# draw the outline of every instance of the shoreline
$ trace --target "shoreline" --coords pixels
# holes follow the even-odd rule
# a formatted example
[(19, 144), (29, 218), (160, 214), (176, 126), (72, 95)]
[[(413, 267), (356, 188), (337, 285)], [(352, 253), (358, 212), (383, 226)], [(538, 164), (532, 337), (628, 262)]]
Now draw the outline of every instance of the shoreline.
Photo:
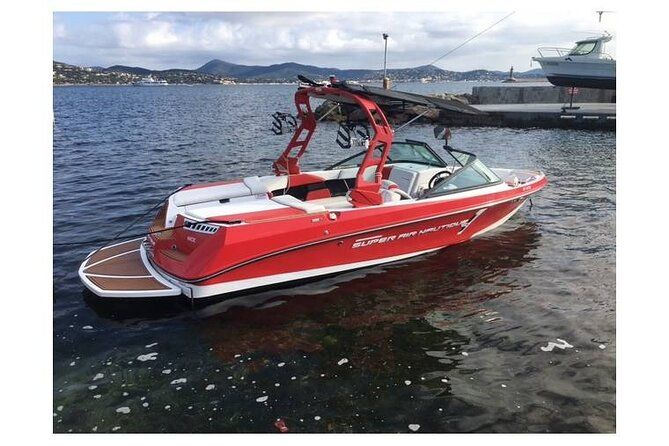
[[(193, 84), (173, 84), (163, 85), (164, 87), (179, 86), (218, 86), (263, 85), (279, 85), (283, 86), (288, 85), (297, 85), (299, 82), (239, 82), (232, 84), (197, 83)], [(448, 80), (429, 82), (420, 82), (420, 80), (410, 80), (406, 81), (395, 81), (394, 85), (410, 83), (434, 84), (455, 83), (505, 83), (501, 80)], [(64, 84), (52, 84), (53, 87), (130, 87), (135, 86), (132, 84), (115, 84), (93, 83), (70, 83)], [(524, 79), (514, 83), (507, 83), (508, 86), (513, 86), (514, 84), (537, 83), (548, 83), (547, 78), (539, 78), (535, 79)], [(363, 84), (377, 84), (381, 81), (351, 81)], [(147, 88), (154, 88), (152, 87), (144, 87)]]

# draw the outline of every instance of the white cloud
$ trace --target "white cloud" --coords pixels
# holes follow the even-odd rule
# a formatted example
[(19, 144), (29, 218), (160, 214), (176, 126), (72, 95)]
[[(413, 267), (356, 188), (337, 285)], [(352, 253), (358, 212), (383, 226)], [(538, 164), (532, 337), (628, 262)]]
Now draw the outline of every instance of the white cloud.
[(172, 31), (172, 25), (169, 23), (163, 22), (158, 24), (158, 26), (146, 35), (144, 39), (145, 44), (151, 47), (160, 47), (178, 43), (180, 41), (180, 37)]
[(62, 39), (66, 37), (67, 35), (67, 31), (65, 25), (61, 23), (54, 23), (53, 31), (53, 35), (55, 41), (57, 39)]
[[(276, 13), (55, 13), (54, 18), (54, 59), (82, 65), (100, 65), (125, 64), (160, 69), (176, 67), (195, 68), (214, 58), (245, 64), (268, 64), (292, 61), (316, 65), (346, 68), (379, 68), (383, 59), (382, 31), (390, 33), (388, 67), (404, 67), (422, 65), (430, 62), (504, 16), (505, 12), (455, 13)], [(562, 11), (550, 12), (521, 11), (437, 64), (443, 68), (461, 70), (480, 68), (506, 69), (513, 64), (520, 70), (526, 69), (538, 46), (569, 46), (576, 40), (585, 36), (583, 30), (593, 31), (601, 28), (594, 13), (586, 9), (566, 14)], [(611, 14), (603, 23), (609, 31), (615, 31)]]

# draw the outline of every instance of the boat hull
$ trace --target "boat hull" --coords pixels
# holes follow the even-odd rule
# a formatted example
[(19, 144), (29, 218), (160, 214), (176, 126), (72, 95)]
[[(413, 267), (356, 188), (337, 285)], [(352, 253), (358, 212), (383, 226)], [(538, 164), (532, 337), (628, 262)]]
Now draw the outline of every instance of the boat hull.
[[(470, 240), (497, 227), (514, 215), (527, 199), (546, 184), (546, 177), (540, 172), (526, 172), (525, 176), (531, 180), (519, 185), (509, 186), (504, 183), (491, 187), (419, 200), (403, 200), (388, 204), (313, 213), (284, 209), (263, 211), (226, 217), (214, 231), (184, 227), (184, 216), (177, 217), (174, 230), (164, 230), (143, 239), (107, 247), (91, 254), (81, 266), (79, 274), (85, 285), (98, 296), (120, 298), (139, 298), (184, 295), (192, 300), (233, 294), (331, 275), (406, 259)], [(157, 217), (157, 221), (169, 219), (167, 205)]]
[(616, 89), (616, 78), (598, 77), (570, 76), (564, 75), (553, 75), (551, 76), (547, 76), (548, 81), (552, 84), (557, 86), (585, 88), (602, 89), (609, 89), (613, 90)]
[(602, 89), (616, 89), (616, 65), (615, 61), (604, 59), (597, 59), (590, 61), (567, 60), (570, 58), (552, 57), (546, 57), (542, 58), (534, 58), (535, 61), (539, 62), (547, 78), (550, 83), (557, 86)]
[[(422, 218), (402, 224), (397, 224), (334, 238), (325, 238), (321, 241), (293, 246), (263, 255), (222, 270), (204, 279), (186, 281), (162, 271), (166, 278), (179, 287), (187, 297), (196, 299), (260, 288), (325, 276), (402, 260), (434, 251), (469, 240), (499, 226), (519, 210), (526, 198), (519, 198), (491, 206), (475, 208), (467, 211)], [(153, 265), (160, 272), (160, 267)]]

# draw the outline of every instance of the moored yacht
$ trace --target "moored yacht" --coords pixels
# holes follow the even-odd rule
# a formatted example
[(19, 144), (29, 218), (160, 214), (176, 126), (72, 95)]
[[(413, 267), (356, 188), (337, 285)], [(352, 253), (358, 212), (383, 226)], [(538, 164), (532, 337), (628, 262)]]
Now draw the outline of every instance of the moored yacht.
[(155, 79), (150, 75), (141, 79), (140, 81), (133, 83), (133, 86), (151, 87), (158, 86), (165, 86), (169, 85), (167, 81), (163, 79)]
[(602, 36), (590, 38), (576, 42), (575, 46), (570, 49), (551, 47), (538, 48), (540, 57), (533, 57), (532, 60), (539, 62), (549, 82), (556, 86), (610, 89), (616, 89), (616, 60), (605, 51), (606, 45), (613, 37), (609, 34), (603, 34)]

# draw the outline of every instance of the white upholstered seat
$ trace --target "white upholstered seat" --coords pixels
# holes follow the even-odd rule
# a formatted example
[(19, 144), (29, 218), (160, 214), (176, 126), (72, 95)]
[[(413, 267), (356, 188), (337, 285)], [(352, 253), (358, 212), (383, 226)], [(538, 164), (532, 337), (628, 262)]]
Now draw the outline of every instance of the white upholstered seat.
[(310, 200), (309, 203), (317, 204), (324, 206), (328, 210), (348, 208), (352, 208), (354, 204), (350, 203), (350, 202), (346, 196), (338, 196), (334, 197)]
[(272, 198), (271, 200), (277, 203), (287, 206), (302, 210), (310, 214), (314, 213), (318, 213), (325, 212), (326, 208), (322, 205), (310, 202), (306, 202), (298, 199), (290, 195), (281, 195)]
[(206, 187), (201, 187), (182, 190), (170, 197), (176, 206), (184, 206), (202, 203), (224, 199), (235, 198), (251, 195), (251, 190), (242, 182)]

